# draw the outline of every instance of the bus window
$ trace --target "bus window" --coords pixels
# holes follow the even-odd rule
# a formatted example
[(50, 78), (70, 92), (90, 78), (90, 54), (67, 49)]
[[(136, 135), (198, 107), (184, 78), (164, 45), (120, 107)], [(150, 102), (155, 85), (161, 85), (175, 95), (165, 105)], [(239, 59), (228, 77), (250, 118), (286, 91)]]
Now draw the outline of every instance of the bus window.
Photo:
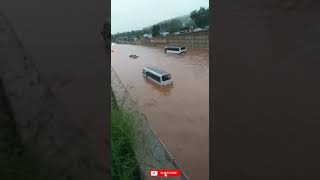
[(162, 76), (162, 81), (166, 81), (171, 79), (171, 75), (169, 74)]

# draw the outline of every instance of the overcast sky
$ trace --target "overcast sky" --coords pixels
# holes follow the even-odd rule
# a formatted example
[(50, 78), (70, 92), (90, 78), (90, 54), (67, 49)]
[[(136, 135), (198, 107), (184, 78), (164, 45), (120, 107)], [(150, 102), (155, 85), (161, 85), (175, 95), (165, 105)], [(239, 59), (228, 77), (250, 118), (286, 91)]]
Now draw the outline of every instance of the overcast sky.
[(199, 9), (201, 7), (209, 7), (209, 0), (111, 0), (111, 28), (112, 34), (120, 32), (135, 30), (139, 30), (145, 27), (150, 26), (161, 21), (179, 16), (186, 15), (190, 14), (193, 10)]

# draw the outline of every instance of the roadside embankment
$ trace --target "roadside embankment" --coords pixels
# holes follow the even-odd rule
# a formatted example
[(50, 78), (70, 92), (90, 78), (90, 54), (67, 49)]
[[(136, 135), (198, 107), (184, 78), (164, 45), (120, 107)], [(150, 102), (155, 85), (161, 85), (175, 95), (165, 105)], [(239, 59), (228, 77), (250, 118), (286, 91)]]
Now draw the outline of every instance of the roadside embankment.
[(134, 153), (133, 146), (136, 140), (134, 130), (135, 117), (129, 113), (118, 107), (112, 92), (112, 123), (111, 121), (112, 127), (112, 147), (112, 179), (118, 180), (140, 180), (139, 166)]

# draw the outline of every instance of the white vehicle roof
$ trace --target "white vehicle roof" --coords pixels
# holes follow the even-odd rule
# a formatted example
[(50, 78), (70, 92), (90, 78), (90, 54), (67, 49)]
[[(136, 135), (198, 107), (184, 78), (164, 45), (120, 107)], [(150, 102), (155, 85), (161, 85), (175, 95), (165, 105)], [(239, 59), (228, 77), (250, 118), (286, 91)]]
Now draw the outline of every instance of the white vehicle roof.
[(164, 48), (185, 48), (185, 46), (167, 46)]
[(150, 70), (154, 72), (158, 75), (161, 76), (169, 74), (171, 74), (165, 71), (155, 67), (148, 66), (143, 68), (146, 69)]

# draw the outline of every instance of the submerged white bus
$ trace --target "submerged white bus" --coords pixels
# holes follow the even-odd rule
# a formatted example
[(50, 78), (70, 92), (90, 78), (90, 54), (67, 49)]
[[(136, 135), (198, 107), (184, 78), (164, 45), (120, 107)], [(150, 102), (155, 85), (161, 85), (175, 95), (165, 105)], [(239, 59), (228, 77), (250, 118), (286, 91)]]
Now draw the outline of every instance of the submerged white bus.
[(165, 53), (172, 53), (179, 54), (186, 53), (186, 47), (182, 46), (166, 46), (165, 49)]
[(142, 72), (145, 77), (162, 86), (168, 85), (172, 85), (173, 84), (173, 80), (172, 79), (171, 74), (165, 71), (155, 67), (153, 67), (147, 66), (149, 67), (144, 67)]

